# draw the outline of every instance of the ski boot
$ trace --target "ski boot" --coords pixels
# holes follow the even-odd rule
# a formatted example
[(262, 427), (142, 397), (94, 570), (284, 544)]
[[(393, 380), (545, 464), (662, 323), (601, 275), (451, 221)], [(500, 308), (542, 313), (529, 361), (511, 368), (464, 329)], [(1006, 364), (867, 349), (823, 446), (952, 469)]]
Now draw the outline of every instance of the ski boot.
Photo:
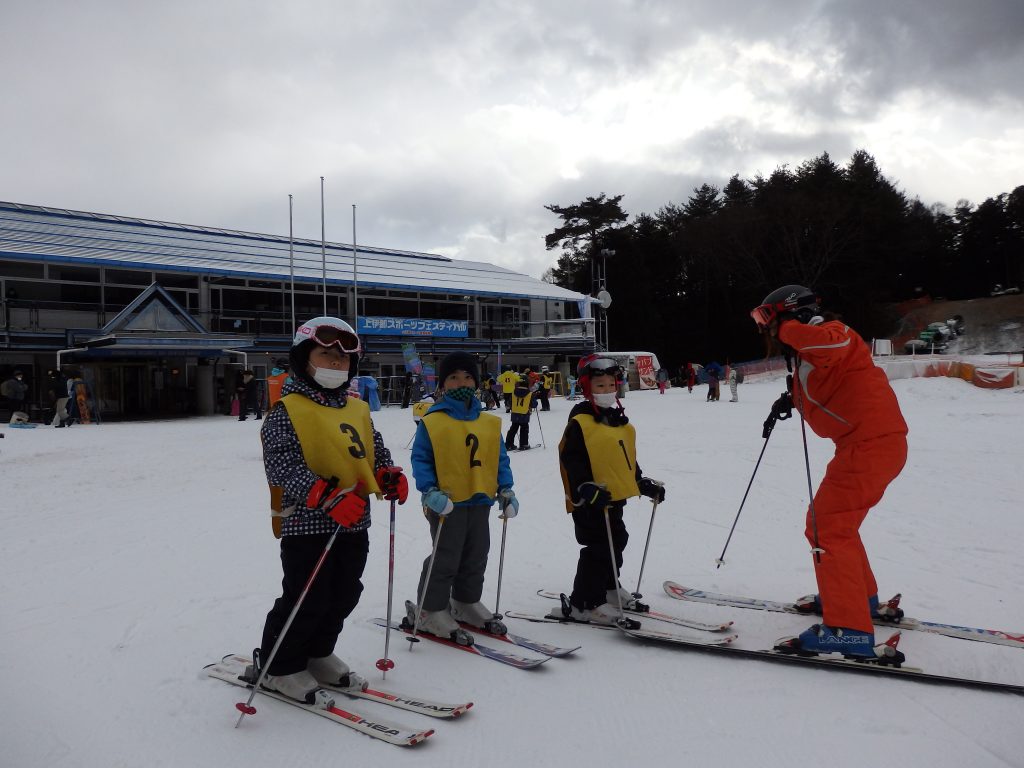
[[(886, 622), (897, 623), (903, 618), (904, 612), (899, 606), (902, 595), (898, 594), (882, 605), (876, 595), (869, 596), (868, 601), (872, 619)], [(822, 608), (819, 595), (815, 594), (810, 594), (796, 600), (794, 606), (797, 612), (807, 614), (822, 615)]]
[(872, 619), (893, 623), (897, 623), (904, 618), (904, 612), (899, 606), (901, 598), (901, 594), (897, 594), (884, 604), (880, 604), (877, 594), (869, 597), (869, 606), (871, 610)]
[(416, 605), (410, 601), (406, 601), (406, 608), (407, 614), (402, 623), (402, 628), (411, 632), (415, 626), (418, 632), (424, 632), (459, 645), (470, 646), (474, 644), (474, 639), (472, 635), (458, 625), (448, 609), (444, 609), (437, 611), (420, 611), (418, 627), (416, 623)]
[(581, 608), (572, 604), (564, 593), (560, 595), (561, 606), (551, 611), (546, 617), (581, 623), (588, 623), (603, 626), (616, 626), (628, 629), (640, 629), (640, 622), (622, 616), (617, 605), (609, 602), (590, 608)]
[(501, 636), (507, 634), (507, 626), (501, 621), (501, 617), (487, 610), (481, 602), (465, 603), (452, 599), (450, 603), (451, 615), (456, 622), (465, 623), (483, 630), (491, 634)]
[(852, 629), (816, 624), (796, 637), (784, 638), (778, 641), (773, 649), (779, 652), (804, 656), (817, 656), (822, 654), (839, 653), (845, 658), (857, 661), (899, 667), (905, 660), (905, 656), (897, 648), (900, 633), (894, 634), (888, 641), (875, 645), (873, 633)]
[(623, 610), (638, 613), (646, 613), (650, 611), (650, 606), (640, 602), (638, 598), (620, 586), (617, 590), (607, 590), (606, 595), (606, 602), (617, 606), (620, 598)]
[(358, 691), (365, 690), (368, 686), (368, 681), (360, 675), (352, 672), (347, 664), (332, 653), (330, 656), (309, 659), (307, 665), (307, 671), (322, 685)]
[[(334, 706), (334, 698), (329, 692), (322, 689), (316, 680), (306, 669), (289, 675), (275, 676), (268, 674), (264, 674), (261, 687), (270, 691), (274, 691), (304, 704), (321, 709), (328, 709)], [(260, 649), (256, 648), (253, 653), (254, 664), (247, 665), (244, 674), (240, 677), (254, 686), (261, 675), (261, 662)]]

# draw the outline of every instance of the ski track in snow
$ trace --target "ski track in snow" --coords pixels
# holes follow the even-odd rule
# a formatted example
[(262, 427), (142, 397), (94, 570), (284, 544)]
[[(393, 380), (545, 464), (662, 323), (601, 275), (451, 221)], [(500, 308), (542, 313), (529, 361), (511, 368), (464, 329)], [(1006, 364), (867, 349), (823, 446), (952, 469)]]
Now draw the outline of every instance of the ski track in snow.
[[(385, 612), (389, 505), (376, 502), (363, 598), (342, 634), (337, 651), (376, 685), (444, 700), (474, 700), (477, 705), (460, 721), (435, 721), (366, 701), (339, 702), (367, 715), (438, 730), (426, 744), (401, 751), (260, 696), (257, 713), (236, 730), (234, 704), (248, 694), (202, 675), (201, 667), (230, 652), (250, 653), (281, 581), (277, 543), (271, 535), (258, 435), (260, 422), (214, 417), (181, 421), (9, 430), (1, 443), (0, 632), (0, 731), (4, 766), (62, 768), (369, 764), (433, 766), (668, 765), (707, 762), (784, 767), (815, 759), (839, 768), (891, 761), (934, 766), (1023, 766), (1020, 697), (717, 657), (641, 643), (614, 633), (509, 620), (511, 631), (558, 645), (583, 644), (577, 655), (524, 672), (424, 642), (411, 651), (401, 635), (392, 634), (391, 655), (397, 664), (384, 683), (372, 665), (383, 653), (384, 632), (366, 621)], [(812, 563), (802, 532), (807, 501), (799, 420), (776, 426), (721, 570), (714, 566), (762, 445), (761, 424), (783, 385), (781, 379), (741, 384), (740, 403), (705, 403), (705, 388), (630, 393), (624, 403), (639, 432), (638, 459), (646, 474), (667, 482), (668, 499), (658, 510), (642, 591), (657, 610), (705, 620), (733, 619), (743, 647), (763, 647), (807, 627), (811, 619), (679, 602), (660, 591), (664, 579), (710, 590), (787, 600), (814, 590)], [(861, 529), (884, 597), (902, 591), (908, 616), (1024, 632), (1023, 516), (1019, 513), (1021, 392), (980, 390), (956, 379), (917, 379), (894, 382), (911, 429), (909, 464)], [(523, 511), (509, 523), (501, 608), (538, 612), (555, 605), (534, 595), (536, 589), (570, 590), (578, 549), (563, 504), (555, 450), (570, 404), (555, 398), (543, 425), (548, 448), (510, 455)], [(933, 671), (1024, 683), (1024, 650), (905, 632), (901, 646), (911, 663)], [(410, 598), (430, 542), (416, 494), (398, 513), (395, 605)], [(652, 506), (644, 499), (629, 502), (623, 584), (634, 589)], [(410, 410), (388, 409), (373, 415), (397, 463), (409, 468)], [(831, 444), (807, 433), (815, 487), (831, 455)], [(484, 600), (493, 605), (501, 527), (492, 515), (492, 552)]]

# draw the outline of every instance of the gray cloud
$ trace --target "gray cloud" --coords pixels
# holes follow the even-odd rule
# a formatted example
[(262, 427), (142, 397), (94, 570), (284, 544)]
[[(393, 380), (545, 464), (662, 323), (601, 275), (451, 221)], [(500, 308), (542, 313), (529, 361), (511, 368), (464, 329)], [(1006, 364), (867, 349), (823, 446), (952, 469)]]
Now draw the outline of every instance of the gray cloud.
[[(687, 199), (694, 186), (760, 173), (828, 151), (840, 163), (869, 136), (890, 134), (877, 121), (899, 119), (907, 94), (920, 93), (946, 111), (943, 131), (976, 139), (971, 174), (957, 175), (942, 146), (921, 154), (908, 140), (877, 153), (884, 171), (916, 180), (909, 192), (928, 200), (1006, 192), (980, 177), (1006, 178), (1006, 154), (1020, 156), (1021, 88), (1016, 82), (1024, 68), (1024, 6), (1015, 0), (964, 3), (905, 0), (898, 3), (825, 1), (712, 3), (659, 0), (542, 3), (519, 0), (331, 3), (327, 1), (183, 3), (95, 2), (6, 3), (0, 28), (0, 61), (7, 75), (0, 84), (0, 199), (286, 234), (288, 192), (295, 194), (296, 234), (320, 237), (319, 177), (327, 176), (328, 238), (345, 241), (351, 237), (351, 203), (359, 204), (359, 242), (490, 260), (539, 275), (555, 256), (543, 249), (543, 235), (557, 223), (542, 205), (575, 202), (588, 195), (625, 193), (625, 208), (635, 214)], [(900, 127), (913, 136), (915, 115), (908, 113)]]

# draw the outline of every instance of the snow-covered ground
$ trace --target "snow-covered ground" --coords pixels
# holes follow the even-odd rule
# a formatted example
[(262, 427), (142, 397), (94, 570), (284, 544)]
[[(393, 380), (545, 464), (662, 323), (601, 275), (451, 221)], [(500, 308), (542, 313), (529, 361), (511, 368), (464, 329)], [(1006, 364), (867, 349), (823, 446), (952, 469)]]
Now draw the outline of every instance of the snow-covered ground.
[[(409, 750), (394, 748), (277, 702), (258, 698), (259, 713), (233, 729), (242, 690), (202, 676), (201, 667), (229, 652), (249, 652), (256, 643), (280, 579), (276, 541), (271, 537), (257, 423), (221, 418), (6, 431), (0, 446), (0, 764), (14, 768), (202, 766), (464, 765), (505, 766), (832, 765), (1024, 766), (1024, 698), (714, 656), (639, 643), (611, 632), (511, 622), (515, 631), (562, 645), (583, 643), (578, 656), (527, 673), (424, 642), (410, 653), (401, 637), (391, 638), (396, 668), (382, 685), (438, 698), (475, 700), (476, 707), (458, 722), (436, 721), (362, 701), (352, 708), (438, 732), (425, 744)], [(733, 618), (745, 647), (760, 647), (809, 625), (807, 618), (679, 603), (660, 591), (665, 578), (705, 589), (792, 600), (814, 588), (810, 554), (802, 535), (806, 488), (798, 420), (776, 428), (722, 569), (714, 566), (762, 443), (761, 424), (782, 384), (763, 380), (740, 386), (741, 403), (705, 403), (704, 390), (630, 393), (626, 405), (639, 433), (639, 457), (646, 474), (667, 481), (668, 499), (658, 513), (642, 590), (657, 609), (707, 618)], [(902, 591), (908, 616), (1024, 632), (1024, 515), (1021, 511), (1022, 393), (977, 389), (960, 380), (933, 378), (894, 382), (911, 430), (909, 465), (862, 529), (884, 597)], [(569, 404), (557, 399), (543, 423), (548, 448), (511, 457), (523, 510), (509, 525), (502, 608), (541, 611), (554, 605), (533, 595), (538, 588), (569, 590), (578, 551), (562, 504), (555, 449)], [(906, 632), (901, 645), (910, 662), (937, 672), (1024, 683), (1024, 650)], [(366, 621), (386, 611), (387, 505), (377, 504), (363, 598), (346, 628), (337, 650), (378, 684), (384, 633)], [(399, 509), (395, 599), (410, 598), (429, 543), (426, 523), (413, 502)], [(627, 507), (626, 587), (635, 587), (651, 505), (637, 499)], [(411, 412), (391, 408), (374, 416), (398, 463), (408, 466)], [(809, 436), (815, 484), (831, 454), (829, 442)], [(500, 528), (496, 520), (486, 599), (493, 602)]]

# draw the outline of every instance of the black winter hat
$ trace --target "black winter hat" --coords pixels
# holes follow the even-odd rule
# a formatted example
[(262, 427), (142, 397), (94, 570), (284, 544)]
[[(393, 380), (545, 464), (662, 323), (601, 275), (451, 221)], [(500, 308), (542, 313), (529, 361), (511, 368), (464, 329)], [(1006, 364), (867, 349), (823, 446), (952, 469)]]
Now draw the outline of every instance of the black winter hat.
[(441, 360), (439, 367), (439, 382), (442, 388), (447, 377), (454, 372), (460, 370), (469, 374), (472, 378), (476, 386), (479, 386), (479, 376), (477, 363), (474, 356), (466, 352), (457, 351), (449, 354)]

